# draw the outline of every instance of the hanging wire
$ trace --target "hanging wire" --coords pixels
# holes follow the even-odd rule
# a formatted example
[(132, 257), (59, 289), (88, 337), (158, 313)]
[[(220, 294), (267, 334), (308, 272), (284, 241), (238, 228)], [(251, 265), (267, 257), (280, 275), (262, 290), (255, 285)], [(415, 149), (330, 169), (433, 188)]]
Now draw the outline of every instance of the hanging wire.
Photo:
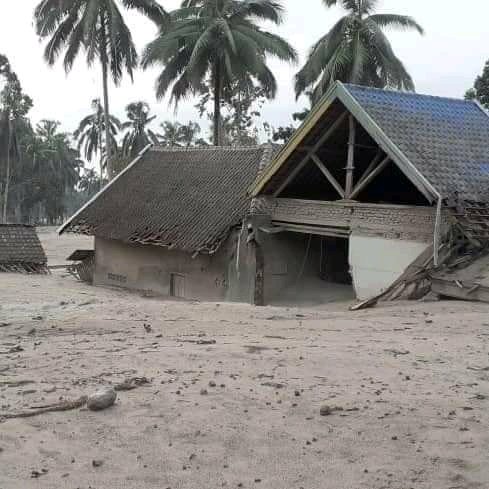
[(323, 254), (323, 243), (324, 239), (322, 236), (320, 239), (320, 255), (319, 272), (319, 276), (322, 280), (322, 274)]
[(311, 244), (312, 240), (312, 234), (309, 234), (308, 244), (307, 245), (305, 254), (302, 265), (300, 271), (296, 280), (296, 284), (299, 281), (302, 276), (304, 272), (307, 261), (309, 254)]

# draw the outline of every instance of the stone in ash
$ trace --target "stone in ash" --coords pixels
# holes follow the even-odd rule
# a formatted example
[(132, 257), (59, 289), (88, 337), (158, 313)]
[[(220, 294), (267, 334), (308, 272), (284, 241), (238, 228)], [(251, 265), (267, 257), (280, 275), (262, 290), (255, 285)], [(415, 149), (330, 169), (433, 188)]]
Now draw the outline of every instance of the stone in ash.
[(103, 410), (108, 408), (112, 406), (115, 402), (117, 398), (117, 392), (112, 388), (106, 388), (98, 391), (90, 396), (89, 397), (87, 402), (87, 406), (90, 410), (95, 411)]

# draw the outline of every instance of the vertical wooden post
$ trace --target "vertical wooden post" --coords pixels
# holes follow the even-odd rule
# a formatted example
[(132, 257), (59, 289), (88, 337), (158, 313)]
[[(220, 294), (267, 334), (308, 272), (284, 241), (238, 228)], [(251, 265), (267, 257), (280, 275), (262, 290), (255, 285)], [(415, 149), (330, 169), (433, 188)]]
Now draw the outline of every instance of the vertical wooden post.
[(254, 306), (265, 306), (264, 276), (265, 272), (264, 254), (261, 246), (258, 242), (254, 241), (255, 259), (255, 279), (254, 302)]
[(349, 117), (349, 129), (348, 152), (348, 157), (346, 171), (345, 199), (349, 199), (351, 195), (353, 187), (353, 179), (355, 166), (354, 165), (355, 153), (356, 131), (355, 119), (351, 114)]
[(248, 228), (249, 235), (247, 241), (247, 242), (251, 249), (254, 262), (253, 292), (253, 304), (256, 306), (265, 306), (265, 292), (264, 288), (265, 274), (265, 261), (264, 252), (261, 245), (258, 241), (257, 236), (257, 228), (255, 228), (249, 223)]

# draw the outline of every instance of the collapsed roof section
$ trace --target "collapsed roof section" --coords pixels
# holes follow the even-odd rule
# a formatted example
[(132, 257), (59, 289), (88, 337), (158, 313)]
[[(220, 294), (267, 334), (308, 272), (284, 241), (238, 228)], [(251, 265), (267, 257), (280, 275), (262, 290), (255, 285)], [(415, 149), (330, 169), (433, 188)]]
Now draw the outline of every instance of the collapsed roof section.
[(47, 273), (47, 258), (43, 249), (40, 241), (33, 226), (18, 224), (0, 224), (0, 272)]
[(193, 253), (214, 253), (227, 237), (231, 228), (240, 224), (250, 210), (250, 198), (247, 194), (247, 190), (259, 173), (270, 161), (275, 147), (267, 146), (233, 148), (229, 147), (190, 148), (169, 149), (156, 147), (147, 150), (62, 226), (58, 232), (76, 232), (125, 242), (161, 246)]

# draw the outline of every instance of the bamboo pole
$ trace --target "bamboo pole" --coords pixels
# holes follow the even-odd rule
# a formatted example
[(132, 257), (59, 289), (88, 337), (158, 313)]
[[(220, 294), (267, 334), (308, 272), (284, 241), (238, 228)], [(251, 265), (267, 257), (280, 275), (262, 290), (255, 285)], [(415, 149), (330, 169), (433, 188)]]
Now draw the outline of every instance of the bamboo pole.
[(351, 114), (349, 117), (349, 129), (348, 152), (348, 158), (346, 170), (345, 198), (349, 199), (351, 195), (353, 186), (354, 166), (355, 150), (356, 130), (355, 119)]

